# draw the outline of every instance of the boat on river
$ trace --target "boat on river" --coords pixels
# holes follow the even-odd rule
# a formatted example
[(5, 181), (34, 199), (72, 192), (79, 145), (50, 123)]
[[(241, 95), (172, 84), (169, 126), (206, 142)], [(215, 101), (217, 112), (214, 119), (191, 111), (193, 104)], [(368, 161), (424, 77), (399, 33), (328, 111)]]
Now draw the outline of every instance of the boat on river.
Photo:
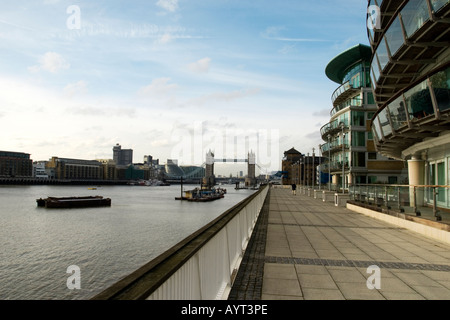
[(50, 208), (79, 208), (96, 207), (111, 206), (111, 198), (105, 198), (102, 196), (87, 196), (85, 197), (49, 197), (44, 199), (42, 198), (36, 200), (37, 206), (41, 207)]
[(209, 189), (201, 188), (195, 188), (195, 189), (184, 191), (184, 196), (174, 198), (177, 200), (184, 200), (192, 202), (208, 202), (224, 198), (224, 196), (226, 193), (226, 189), (220, 188), (213, 188)]

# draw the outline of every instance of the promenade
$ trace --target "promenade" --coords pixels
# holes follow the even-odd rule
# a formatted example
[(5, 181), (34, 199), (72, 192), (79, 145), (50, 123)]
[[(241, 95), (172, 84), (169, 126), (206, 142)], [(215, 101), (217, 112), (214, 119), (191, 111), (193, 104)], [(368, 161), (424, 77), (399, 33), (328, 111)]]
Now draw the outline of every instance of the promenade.
[[(337, 208), (333, 202), (326, 202), (299, 193), (293, 196), (290, 189), (272, 188), (260, 216), (233, 285), (229, 300), (442, 300), (450, 300), (450, 245), (427, 237), (415, 232), (352, 211), (342, 206)], [(369, 269), (374, 265), (379, 269)]]

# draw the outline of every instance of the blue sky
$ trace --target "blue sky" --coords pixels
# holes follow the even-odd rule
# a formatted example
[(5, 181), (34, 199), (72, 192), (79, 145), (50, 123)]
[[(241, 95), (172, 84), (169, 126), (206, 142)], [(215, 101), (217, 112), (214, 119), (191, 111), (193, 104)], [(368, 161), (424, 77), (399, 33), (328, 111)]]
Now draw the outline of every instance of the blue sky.
[[(324, 70), (330, 60), (344, 50), (359, 43), (367, 44), (366, 17), (367, 2), (359, 0), (327, 1), (282, 0), (278, 1), (254, 0), (141, 0), (137, 1), (99, 0), (20, 0), (2, 2), (0, 10), (0, 149), (30, 153), (33, 160), (47, 160), (53, 156), (87, 159), (112, 158), (112, 147), (117, 143), (134, 150), (134, 162), (141, 162), (144, 155), (152, 155), (163, 163), (170, 158), (179, 159), (179, 164), (202, 164), (207, 150), (212, 149), (218, 157), (240, 158), (251, 149), (262, 154), (260, 164), (263, 172), (279, 169), (282, 152), (293, 147), (306, 154), (321, 143), (319, 129), (329, 121), (332, 93), (338, 86), (325, 76)], [(236, 172), (236, 166), (222, 165), (221, 170)]]

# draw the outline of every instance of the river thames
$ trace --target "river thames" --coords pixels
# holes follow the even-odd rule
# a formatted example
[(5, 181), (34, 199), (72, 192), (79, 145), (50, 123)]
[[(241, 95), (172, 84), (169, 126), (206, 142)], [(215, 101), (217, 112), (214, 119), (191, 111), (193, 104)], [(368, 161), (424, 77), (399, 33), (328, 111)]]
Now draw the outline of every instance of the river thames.
[[(0, 223), (1, 229), (0, 300), (84, 300), (92, 297), (153, 259), (252, 194), (252, 190), (235, 190), (233, 185), (224, 186), (228, 192), (223, 199), (205, 203), (197, 203), (174, 200), (180, 193), (180, 184), (166, 187), (114, 186), (103, 186), (91, 191), (87, 186), (0, 186)], [(112, 199), (112, 207), (75, 209), (49, 209), (37, 207), (36, 199), (51, 196), (85, 196), (87, 195), (100, 195)], [(72, 274), (67, 272), (69, 266), (78, 266), (80, 271), (81, 288), (70, 290), (67, 285), (67, 280)], [(184, 185), (185, 190), (196, 186)]]

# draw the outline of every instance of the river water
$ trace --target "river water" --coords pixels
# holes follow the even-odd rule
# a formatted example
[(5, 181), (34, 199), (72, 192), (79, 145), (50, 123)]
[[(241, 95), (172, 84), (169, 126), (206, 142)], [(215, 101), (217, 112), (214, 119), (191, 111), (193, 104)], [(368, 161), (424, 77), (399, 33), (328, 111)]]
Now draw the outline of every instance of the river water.
[[(175, 185), (166, 187), (104, 186), (90, 191), (87, 186), (0, 186), (0, 300), (82, 300), (90, 298), (158, 256), (232, 207), (252, 194), (252, 190), (235, 190), (233, 185), (224, 186), (228, 192), (223, 199), (205, 203), (199, 203), (176, 201), (175, 197), (180, 196), (180, 186)], [(36, 199), (51, 196), (85, 196), (88, 195), (99, 195), (112, 198), (112, 206), (103, 208), (67, 209), (49, 209), (37, 207)], [(69, 290), (67, 280), (73, 275), (67, 271), (70, 266), (77, 266), (79, 270), (81, 288)], [(195, 186), (183, 186), (187, 189)]]

